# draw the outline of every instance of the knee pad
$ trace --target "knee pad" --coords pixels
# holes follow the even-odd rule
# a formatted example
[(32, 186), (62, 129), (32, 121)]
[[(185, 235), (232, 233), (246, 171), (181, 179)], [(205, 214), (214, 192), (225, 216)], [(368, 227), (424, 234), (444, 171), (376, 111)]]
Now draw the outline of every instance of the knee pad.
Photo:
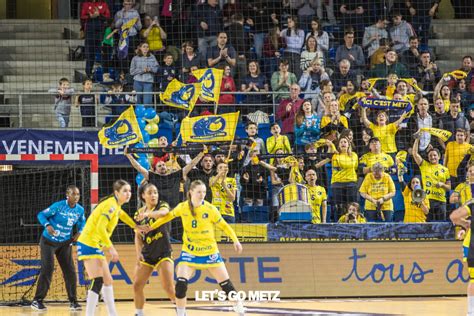
[(188, 284), (188, 280), (180, 277), (177, 280), (175, 288), (175, 292), (176, 298), (181, 299), (186, 297), (186, 295)]
[(97, 293), (99, 296), (103, 285), (103, 277), (96, 277), (98, 278), (94, 278), (92, 281), (89, 289), (93, 292)]
[(224, 292), (228, 295), (229, 295), (229, 293), (233, 291), (237, 292), (235, 288), (230, 280), (231, 279), (228, 279), (220, 283), (219, 284)]

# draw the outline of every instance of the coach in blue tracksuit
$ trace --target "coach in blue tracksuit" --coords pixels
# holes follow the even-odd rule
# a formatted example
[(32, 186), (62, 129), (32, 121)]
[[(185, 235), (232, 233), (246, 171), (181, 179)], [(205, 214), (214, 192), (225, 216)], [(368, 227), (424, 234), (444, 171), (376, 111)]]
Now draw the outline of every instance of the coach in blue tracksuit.
[[(77, 239), (78, 235), (82, 230), (85, 224), (84, 208), (78, 203), (80, 196), (80, 191), (76, 186), (72, 185), (67, 187), (66, 194), (66, 199), (53, 204), (48, 208), (40, 212), (37, 217), (41, 225), (45, 227), (40, 241), (41, 257), (41, 268), (37, 283), (38, 284), (34, 298), (31, 307), (37, 310), (46, 310), (43, 300), (46, 296), (50, 286), (54, 269), (54, 256), (55, 254), (63, 274), (67, 293), (71, 310), (79, 310), (80, 306), (77, 302), (77, 295), (76, 291), (77, 283), (75, 269), (73, 261), (71, 243)], [(79, 226), (77, 236), (72, 236), (72, 232), (75, 225)]]

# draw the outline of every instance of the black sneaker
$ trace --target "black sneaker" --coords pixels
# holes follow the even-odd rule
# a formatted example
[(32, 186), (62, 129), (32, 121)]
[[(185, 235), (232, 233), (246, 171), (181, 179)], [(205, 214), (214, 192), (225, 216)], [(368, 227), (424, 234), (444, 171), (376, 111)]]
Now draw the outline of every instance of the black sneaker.
[(31, 304), (31, 308), (38, 311), (46, 311), (47, 309), (47, 308), (43, 303), (42, 301), (34, 300)]
[(74, 301), (70, 303), (70, 310), (77, 311), (83, 310), (82, 309), (82, 308), (80, 304), (76, 301)]

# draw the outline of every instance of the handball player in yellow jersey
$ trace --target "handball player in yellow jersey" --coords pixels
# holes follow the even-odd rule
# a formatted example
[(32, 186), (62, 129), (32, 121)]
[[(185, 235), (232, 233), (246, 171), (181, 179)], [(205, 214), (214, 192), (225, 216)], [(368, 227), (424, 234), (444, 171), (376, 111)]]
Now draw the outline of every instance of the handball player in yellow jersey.
[[(225, 221), (215, 206), (204, 200), (206, 193), (206, 186), (201, 180), (196, 180), (191, 183), (187, 198), (187, 200), (177, 205), (177, 207), (163, 217), (156, 220), (149, 228), (155, 229), (177, 217), (181, 217), (184, 229), (182, 250), (176, 270), (177, 280), (175, 288), (176, 296), (177, 315), (182, 316), (186, 315), (185, 309), (186, 303), (186, 294), (188, 286), (188, 281), (193, 275), (196, 269), (207, 269), (216, 280), (227, 295), (232, 291), (236, 291), (231, 281), (223, 260), (218, 250), (214, 232), (214, 225), (223, 231), (233, 240), (234, 248), (238, 253), (242, 253), (242, 247), (234, 231)], [(244, 309), (240, 301), (233, 307), (237, 313), (244, 314)]]
[(118, 262), (119, 256), (110, 239), (119, 219), (132, 228), (144, 232), (148, 232), (149, 228), (147, 227), (136, 225), (132, 218), (120, 207), (131, 199), (131, 187), (129, 183), (123, 180), (116, 180), (113, 185), (113, 189), (114, 193), (110, 196), (103, 199), (91, 213), (81, 234), (77, 243), (78, 259), (83, 261), (88, 276), (91, 282), (87, 296), (86, 312), (86, 316), (90, 316), (94, 315), (99, 296), (102, 290), (103, 299), (106, 305), (109, 316), (113, 316), (117, 315), (114, 303), (114, 296), (112, 284), (112, 278), (106, 258), (102, 249), (106, 249), (110, 254), (112, 262)]

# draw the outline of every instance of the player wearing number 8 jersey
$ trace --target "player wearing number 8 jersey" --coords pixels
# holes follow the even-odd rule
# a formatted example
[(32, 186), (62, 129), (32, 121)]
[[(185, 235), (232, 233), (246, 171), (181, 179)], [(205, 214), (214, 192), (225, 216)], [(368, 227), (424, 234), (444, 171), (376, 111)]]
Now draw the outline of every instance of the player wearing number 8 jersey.
[[(239, 253), (242, 251), (242, 247), (234, 231), (225, 221), (218, 210), (211, 204), (204, 200), (206, 193), (206, 186), (201, 180), (196, 180), (191, 183), (188, 195), (187, 201), (181, 203), (174, 209), (163, 217), (156, 220), (149, 228), (155, 229), (177, 217), (181, 217), (184, 231), (183, 236), (183, 245), (176, 272), (177, 276), (177, 280), (175, 288), (176, 296), (177, 316), (185, 316), (186, 294), (189, 279), (193, 276), (195, 269), (207, 269), (216, 280), (226, 294), (236, 290), (231, 282), (223, 260), (218, 250), (217, 244), (214, 233), (214, 225), (224, 231), (233, 241), (235, 250)], [(240, 302), (236, 306), (236, 311), (243, 314), (243, 308)]]

